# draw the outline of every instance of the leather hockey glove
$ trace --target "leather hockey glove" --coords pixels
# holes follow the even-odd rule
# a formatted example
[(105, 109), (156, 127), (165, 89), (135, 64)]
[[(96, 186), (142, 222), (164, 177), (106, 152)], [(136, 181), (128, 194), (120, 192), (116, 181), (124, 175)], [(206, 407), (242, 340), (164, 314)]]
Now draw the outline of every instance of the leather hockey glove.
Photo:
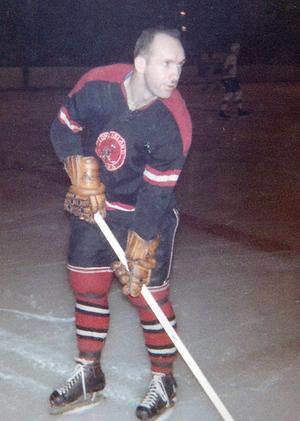
[(78, 155), (67, 156), (64, 162), (64, 167), (71, 181), (71, 185), (66, 195), (64, 203), (64, 209), (77, 217), (90, 223), (95, 223), (94, 218), (94, 214), (99, 211), (102, 216), (105, 217), (105, 188), (104, 184), (100, 182), (100, 172), (98, 163), (95, 157), (90, 156), (86, 157)]
[(129, 230), (128, 234), (126, 250), (125, 252), (128, 264), (129, 270), (128, 272), (125, 267), (121, 262), (117, 261), (111, 264), (117, 278), (123, 286), (122, 290), (125, 295), (129, 295), (136, 297), (140, 295), (143, 284), (147, 285), (150, 281), (152, 269), (155, 269), (156, 263), (155, 254), (161, 239), (158, 237), (153, 240), (147, 241), (141, 238), (136, 232)]

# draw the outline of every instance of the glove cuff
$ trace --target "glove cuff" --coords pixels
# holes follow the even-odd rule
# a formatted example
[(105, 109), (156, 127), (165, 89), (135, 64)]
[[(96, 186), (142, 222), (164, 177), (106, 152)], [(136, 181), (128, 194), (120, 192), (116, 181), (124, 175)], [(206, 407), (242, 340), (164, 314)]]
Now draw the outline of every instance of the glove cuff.
[[(100, 181), (100, 172), (99, 165), (95, 157), (90, 156), (86, 157), (79, 155), (73, 155), (67, 157), (64, 161), (64, 167), (70, 179), (73, 186), (78, 189), (82, 189), (90, 194), (99, 194), (99, 187), (101, 187), (101, 193), (103, 193), (103, 185)], [(78, 192), (78, 190), (75, 191)]]
[(126, 256), (128, 260), (146, 260), (151, 257), (154, 257), (160, 241), (160, 237), (158, 236), (152, 240), (145, 240), (139, 236), (135, 231), (129, 230), (128, 233), (126, 252)]

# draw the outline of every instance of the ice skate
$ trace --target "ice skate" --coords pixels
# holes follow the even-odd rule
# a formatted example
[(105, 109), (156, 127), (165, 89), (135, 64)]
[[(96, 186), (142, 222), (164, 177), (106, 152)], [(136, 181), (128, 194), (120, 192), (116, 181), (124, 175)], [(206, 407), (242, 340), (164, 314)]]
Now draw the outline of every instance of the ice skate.
[(76, 409), (77, 408), (94, 404), (101, 399), (101, 390), (104, 389), (105, 383), (105, 377), (102, 371), (99, 363), (85, 363), (79, 360), (78, 360), (73, 373), (63, 386), (54, 390), (50, 396), (49, 401), (49, 413), (55, 415)]
[(176, 382), (172, 374), (169, 375), (157, 373), (153, 377), (148, 390), (143, 400), (136, 410), (136, 415), (139, 420), (150, 421), (157, 419), (166, 409), (171, 407), (175, 403), (176, 399)]

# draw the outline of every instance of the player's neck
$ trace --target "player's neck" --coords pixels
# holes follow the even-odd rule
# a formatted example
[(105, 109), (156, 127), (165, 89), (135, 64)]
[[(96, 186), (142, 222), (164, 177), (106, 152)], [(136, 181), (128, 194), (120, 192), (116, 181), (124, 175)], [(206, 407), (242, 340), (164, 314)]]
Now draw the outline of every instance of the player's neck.
[(127, 102), (129, 109), (133, 111), (137, 109), (141, 108), (147, 105), (157, 98), (150, 94), (151, 93), (144, 89), (144, 85), (137, 75), (133, 71), (129, 76), (124, 82), (124, 86), (126, 91), (127, 98)]

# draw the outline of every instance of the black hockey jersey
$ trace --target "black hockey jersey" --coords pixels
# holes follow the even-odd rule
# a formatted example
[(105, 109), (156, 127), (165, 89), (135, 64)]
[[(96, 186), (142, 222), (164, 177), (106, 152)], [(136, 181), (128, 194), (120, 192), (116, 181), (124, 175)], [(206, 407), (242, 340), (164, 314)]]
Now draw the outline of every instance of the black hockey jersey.
[(123, 64), (116, 64), (93, 69), (84, 75), (69, 94), (51, 128), (51, 140), (57, 155), (62, 162), (69, 155), (95, 156), (99, 160), (101, 179), (106, 189), (106, 203), (107, 211), (119, 210), (133, 213), (132, 229), (145, 239), (149, 240), (155, 237), (159, 231), (159, 226), (167, 210), (174, 205), (174, 190), (190, 146), (192, 133), (191, 120), (184, 101), (177, 90), (173, 91), (171, 97), (163, 100), (158, 99), (140, 109), (132, 111), (128, 107), (125, 89), (123, 83), (126, 77), (133, 69), (131, 65)]

